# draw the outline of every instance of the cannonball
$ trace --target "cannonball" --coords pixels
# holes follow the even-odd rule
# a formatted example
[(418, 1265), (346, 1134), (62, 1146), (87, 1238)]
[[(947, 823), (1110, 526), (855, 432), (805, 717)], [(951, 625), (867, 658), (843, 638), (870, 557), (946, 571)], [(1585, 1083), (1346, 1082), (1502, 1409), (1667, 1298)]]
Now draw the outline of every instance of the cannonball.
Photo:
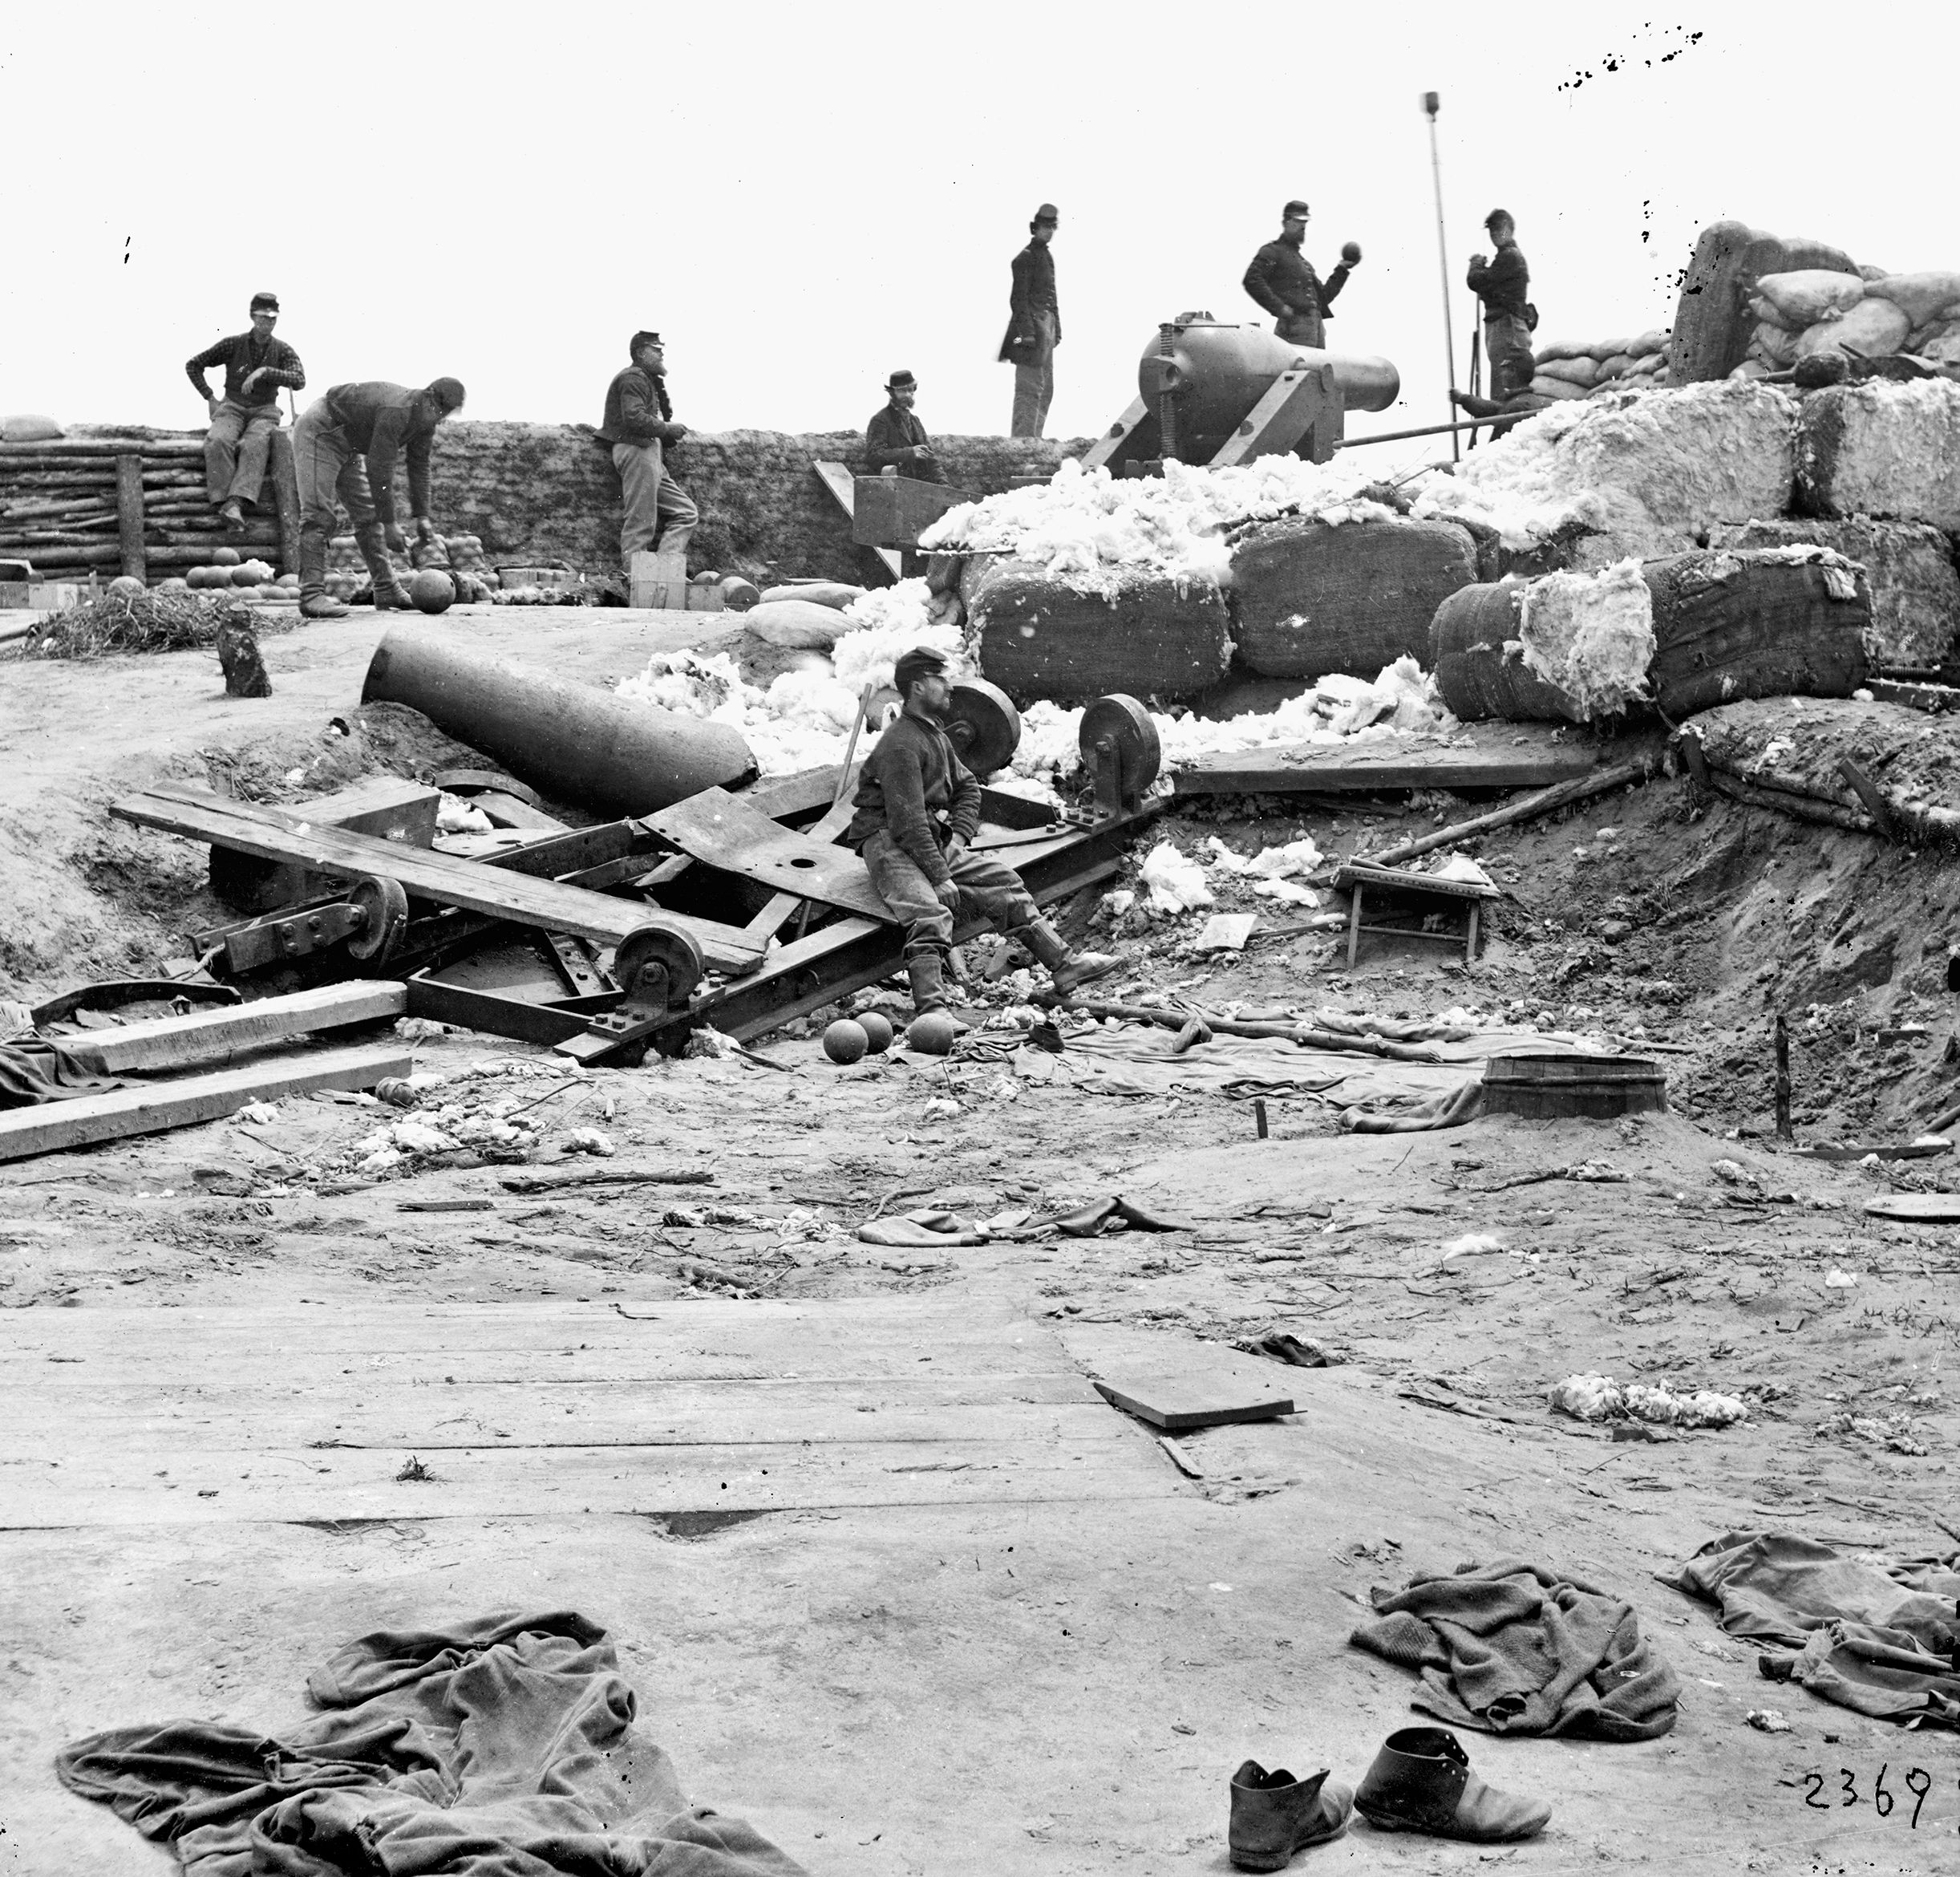
[(870, 1048), (865, 1028), (851, 1019), (840, 1019), (829, 1024), (823, 1034), (823, 1046), (827, 1056), (835, 1063), (848, 1064), (861, 1060)]
[(746, 611), (759, 603), (760, 597), (759, 590), (754, 582), (739, 576), (724, 577), (719, 583), (725, 610)]
[(1363, 257), (1362, 249), (1359, 243), (1351, 241), (1344, 244), (1341, 251), (1342, 262), (1351, 266), (1359, 262)]
[(147, 591), (145, 582), (140, 578), (128, 575), (119, 576), (109, 582), (107, 590), (109, 594), (127, 597), (136, 597), (142, 595)]
[(200, 590), (209, 587), (213, 582), (213, 574), (221, 571), (206, 566), (194, 566), (188, 570), (184, 582), (188, 588)]
[(456, 600), (456, 585), (447, 573), (431, 568), (415, 574), (408, 584), (408, 594), (416, 607), (425, 614), (435, 614), (445, 611)]
[(220, 546), (213, 551), (211, 565), (220, 566), (230, 567), (239, 566), (242, 557), (237, 549), (227, 546)]
[(879, 1011), (865, 1011), (855, 1020), (867, 1036), (869, 1052), (874, 1055), (884, 1052), (889, 1046), (893, 1038), (894, 1030), (890, 1020)]
[(185, 577), (172, 576), (158, 582), (157, 589), (159, 592), (186, 590), (190, 583)]
[(914, 1018), (907, 1028), (907, 1040), (910, 1048), (921, 1054), (940, 1056), (950, 1055), (958, 1034), (953, 1019), (945, 1011), (933, 1010), (925, 1012)]
[(229, 564), (229, 584), (236, 588), (255, 587), (261, 583), (258, 573), (255, 566), (249, 563)]

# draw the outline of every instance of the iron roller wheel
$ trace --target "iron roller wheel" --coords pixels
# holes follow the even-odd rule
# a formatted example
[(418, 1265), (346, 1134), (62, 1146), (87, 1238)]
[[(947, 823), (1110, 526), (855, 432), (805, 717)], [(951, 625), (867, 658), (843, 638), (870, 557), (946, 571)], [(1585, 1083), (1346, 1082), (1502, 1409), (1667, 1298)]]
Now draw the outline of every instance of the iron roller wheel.
[(982, 778), (1006, 766), (1018, 748), (1023, 730), (1018, 711), (1005, 693), (990, 683), (976, 678), (954, 684), (945, 720), (945, 728), (969, 771)]
[(1126, 779), (1140, 796), (1156, 780), (1161, 767), (1161, 746), (1156, 728), (1144, 703), (1128, 694), (1111, 694), (1095, 699), (1085, 708), (1079, 731), (1079, 749), (1083, 764), (1093, 772), (1097, 745), (1106, 738), (1113, 740)]
[(398, 882), (390, 877), (366, 876), (356, 882), (348, 899), (364, 915), (360, 928), (345, 940), (349, 955), (361, 961), (384, 964), (399, 948), (408, 922), (408, 902), (404, 890)]
[(704, 961), (698, 944), (688, 932), (674, 926), (650, 923), (635, 929), (621, 941), (615, 952), (612, 974), (631, 1003), (642, 972), (648, 965), (664, 966), (667, 977), (666, 1004), (670, 1010), (683, 1007), (699, 986), (704, 972)]

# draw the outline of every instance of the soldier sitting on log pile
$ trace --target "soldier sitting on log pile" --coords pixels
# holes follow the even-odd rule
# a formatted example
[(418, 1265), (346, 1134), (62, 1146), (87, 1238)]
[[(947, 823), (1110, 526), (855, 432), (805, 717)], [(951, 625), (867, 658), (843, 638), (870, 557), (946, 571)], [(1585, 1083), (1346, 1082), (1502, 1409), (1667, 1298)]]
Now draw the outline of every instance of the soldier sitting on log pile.
[[(280, 425), (278, 393), (281, 387), (296, 391), (305, 387), (306, 377), (299, 356), (290, 345), (273, 336), (280, 308), (275, 294), (261, 291), (250, 302), (251, 330), (221, 339), (186, 362), (187, 375), (209, 408), (210, 424), (205, 445), (207, 493), (225, 523), (233, 530), (244, 527), (244, 505), (256, 502), (265, 479), (272, 434)], [(225, 385), (219, 398), (213, 398), (205, 374), (214, 364), (224, 367)]]

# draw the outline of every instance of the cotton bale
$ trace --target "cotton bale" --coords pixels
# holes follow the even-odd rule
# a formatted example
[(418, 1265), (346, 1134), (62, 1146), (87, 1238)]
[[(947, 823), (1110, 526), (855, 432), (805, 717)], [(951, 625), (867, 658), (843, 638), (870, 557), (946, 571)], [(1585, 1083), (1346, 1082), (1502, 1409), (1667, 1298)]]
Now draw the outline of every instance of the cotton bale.
[(1223, 677), (1232, 654), (1231, 625), (1224, 594), (1217, 582), (1201, 577), (1124, 570), (1086, 590), (1035, 562), (1007, 558), (992, 570), (971, 613), (982, 674), (1019, 703), (1043, 699), (1075, 704), (1116, 691), (1167, 701), (1197, 696)]
[(1808, 328), (1796, 342), (1795, 354), (1799, 359), (1833, 350), (1849, 356), (1880, 357), (1898, 351), (1908, 336), (1910, 322), (1904, 309), (1892, 302), (1877, 299), (1863, 302), (1838, 318), (1819, 322)]
[(1867, 285), (1867, 298), (1886, 300), (1901, 307), (1914, 327), (1938, 320), (1960, 306), (1960, 272), (1943, 270), (1891, 275)]
[(1449, 710), (1462, 720), (1584, 721), (1585, 714), (1577, 702), (1525, 663), (1518, 614), (1524, 586), (1512, 582), (1469, 585), (1448, 596), (1438, 607), (1432, 624), (1429, 665), (1439, 691)]
[(1829, 387), (1806, 398), (1797, 424), (1796, 485), (1798, 513), (1825, 518), (1862, 516), (1929, 524), (1951, 533), (1960, 529), (1960, 385), (1942, 378), (1909, 382), (1874, 381)]
[(1711, 536), (1711, 546), (1755, 549), (1807, 545), (1828, 548), (1864, 566), (1869, 582), (1871, 618), (1865, 638), (1867, 656), (1873, 665), (1940, 666), (1948, 657), (1960, 619), (1960, 580), (1946, 537), (1938, 529), (1919, 524), (1859, 519), (1842, 521), (1808, 520), (1755, 521), (1719, 529)]
[(1763, 276), (1802, 270), (1822, 270), (1856, 276), (1858, 268), (1842, 250), (1805, 239), (1785, 239), (1731, 219), (1713, 223), (1702, 229), (1682, 286), (1668, 350), (1670, 379), (1677, 386), (1723, 379), (1744, 358), (1753, 319), (1743, 308), (1747, 294)]
[(1371, 679), (1403, 655), (1427, 659), (1431, 620), (1445, 597), (1476, 579), (1476, 547), (1468, 531), (1448, 521), (1387, 521), (1331, 525), (1317, 521), (1286, 520), (1256, 527), (1244, 536), (1232, 551), (1232, 582), (1239, 662), (1255, 674), (1277, 678), (1317, 678), (1333, 672)]
[(1670, 721), (1739, 699), (1778, 695), (1849, 696), (1866, 681), (1869, 667), (1865, 643), (1871, 618), (1871, 588), (1863, 568), (1821, 548), (1701, 550), (1646, 561), (1640, 573), (1651, 594), (1655, 650), (1650, 669), (1654, 703)]
[(833, 606), (800, 598), (765, 599), (747, 610), (744, 622), (747, 632), (777, 646), (828, 651), (850, 627), (841, 610)]

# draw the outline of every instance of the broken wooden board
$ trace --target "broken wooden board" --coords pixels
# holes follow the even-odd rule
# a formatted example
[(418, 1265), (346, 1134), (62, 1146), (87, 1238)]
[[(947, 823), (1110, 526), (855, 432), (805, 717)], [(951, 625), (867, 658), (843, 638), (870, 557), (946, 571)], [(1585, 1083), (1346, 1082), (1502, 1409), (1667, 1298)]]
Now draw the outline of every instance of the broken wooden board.
[(781, 894), (788, 894), (886, 922), (893, 917), (873, 883), (869, 869), (856, 853), (784, 828), (724, 789), (711, 787), (644, 819), (642, 824), (703, 865), (757, 882)]
[[(373, 779), (299, 804), (264, 806), (265, 813), (290, 827), (331, 826), (423, 849), (431, 849), (436, 833), (441, 791), (436, 788), (391, 776)], [(247, 913), (269, 911), (329, 892), (327, 877), (296, 864), (263, 860), (216, 847), (211, 853), (210, 875), (213, 891), (227, 904)]]
[[(343, 878), (372, 874), (395, 879), (409, 894), (434, 902), (614, 945), (643, 925), (663, 922), (678, 926), (695, 938), (711, 969), (739, 975), (755, 970), (762, 959), (764, 947), (736, 927), (665, 910), (499, 867), (395, 845), (387, 841), (330, 829), (292, 829), (252, 805), (187, 789), (161, 786), (113, 803), (110, 813), (119, 819), (276, 860), (294, 860)], [(577, 834), (545, 838), (553, 841), (576, 841)]]
[[(844, 463), (834, 460), (818, 460), (812, 464), (816, 473), (842, 509), (847, 519), (855, 525), (856, 494), (854, 475)], [(873, 547), (868, 550), (876, 554), (897, 579), (902, 578), (902, 561), (901, 553), (889, 549)]]
[(399, 1017), (406, 1010), (406, 988), (399, 982), (353, 980), (253, 1002), (138, 1022), (59, 1039), (61, 1052), (91, 1074), (162, 1073), (194, 1068), (220, 1066), (302, 1034)]
[(1868, 1202), (1864, 1210), (1865, 1215), (1905, 1222), (1926, 1223), (1960, 1223), (1960, 1194), (1897, 1194), (1882, 1197)]
[(1120, 1353), (1091, 1362), (1093, 1386), (1112, 1405), (1168, 1433), (1275, 1419), (1295, 1412), (1291, 1393), (1274, 1381), (1274, 1364), (1214, 1352), (1215, 1345), (1185, 1346), (1168, 1339), (1160, 1352), (1143, 1355)]
[(397, 1046), (346, 1046), (265, 1059), (244, 1067), (0, 1112), (0, 1161), (18, 1159), (222, 1118), (249, 1103), (326, 1089), (367, 1089), (385, 1078), (412, 1072), (412, 1056), (406, 1048)]
[(1176, 794), (1266, 793), (1310, 790), (1336, 794), (1402, 789), (1541, 787), (1584, 777), (1595, 767), (1596, 751), (1585, 743), (1554, 741), (1555, 732), (1505, 724), (1500, 734), (1474, 744), (1416, 743), (1394, 738), (1344, 744), (1302, 744), (1217, 753), (1180, 763), (1173, 778)]

